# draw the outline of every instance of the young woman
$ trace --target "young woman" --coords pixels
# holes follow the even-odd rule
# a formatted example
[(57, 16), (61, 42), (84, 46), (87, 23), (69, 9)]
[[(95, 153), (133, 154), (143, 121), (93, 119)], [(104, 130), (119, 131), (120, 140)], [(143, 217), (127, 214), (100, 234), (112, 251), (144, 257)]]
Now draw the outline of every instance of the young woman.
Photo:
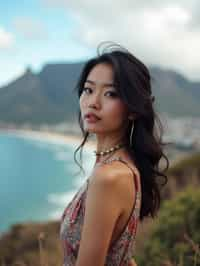
[(147, 67), (130, 52), (118, 45), (109, 44), (104, 51), (88, 61), (84, 66), (76, 88), (79, 98), (80, 107), (79, 122), (84, 137), (82, 142), (75, 152), (82, 148), (89, 136), (93, 135), (96, 139), (96, 160), (90, 176), (65, 209), (62, 217), (60, 234), (63, 246), (65, 266), (136, 266), (133, 256), (137, 226), (147, 215), (154, 217), (160, 206), (160, 188), (156, 177), (163, 176), (166, 185), (167, 178), (163, 171), (159, 170), (158, 163), (163, 156), (167, 163), (166, 170), (169, 164), (168, 159), (162, 149), (161, 135), (156, 127), (156, 119), (161, 124), (154, 111), (150, 75)]

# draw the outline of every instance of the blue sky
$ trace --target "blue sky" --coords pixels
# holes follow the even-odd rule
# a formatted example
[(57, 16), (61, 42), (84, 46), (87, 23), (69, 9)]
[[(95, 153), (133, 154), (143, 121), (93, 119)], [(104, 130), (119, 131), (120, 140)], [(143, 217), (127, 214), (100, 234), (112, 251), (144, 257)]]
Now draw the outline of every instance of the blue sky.
[[(27, 66), (31, 66), (36, 72), (40, 70), (43, 64), (48, 62), (77, 61), (84, 60), (94, 54), (94, 49), (85, 45), (83, 45), (72, 37), (73, 30), (76, 24), (72, 16), (61, 8), (48, 8), (41, 2), (37, 0), (31, 0), (27, 1), (0, 1), (0, 28), (11, 35), (10, 46), (0, 49), (0, 58), (1, 62), (0, 71), (0, 86), (6, 83), (21, 74)], [(25, 25), (29, 25), (29, 29), (26, 30)], [(32, 24), (32, 31), (30, 28)]]
[(49, 62), (67, 62), (82, 61), (96, 54), (96, 48), (99, 43), (106, 40), (115, 41), (127, 48), (148, 65), (158, 65), (164, 68), (168, 68), (173, 69), (185, 75), (188, 79), (200, 81), (200, 56), (197, 52), (200, 45), (200, 25), (198, 12), (200, 5), (198, 0), (165, 0), (161, 1), (155, 0), (141, 0), (137, 2), (130, 0), (123, 0), (123, 6), (121, 0), (115, 0), (115, 6), (112, 0), (102, 0), (101, 2), (93, 0), (46, 0), (12, 1), (0, 1), (0, 86), (4, 85), (22, 74), (27, 66), (31, 66), (34, 72), (40, 71), (43, 65)]

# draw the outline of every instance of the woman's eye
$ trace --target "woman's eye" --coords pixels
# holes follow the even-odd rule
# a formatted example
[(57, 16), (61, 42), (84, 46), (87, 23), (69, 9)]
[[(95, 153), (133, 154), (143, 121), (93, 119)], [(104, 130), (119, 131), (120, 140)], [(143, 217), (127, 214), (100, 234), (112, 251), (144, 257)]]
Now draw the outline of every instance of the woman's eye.
[(111, 97), (117, 97), (117, 93), (116, 93), (112, 91), (108, 91), (107, 93), (110, 93)]
[[(107, 95), (105, 94), (110, 94), (111, 97), (117, 97), (117, 93), (113, 91), (108, 91), (104, 94)], [(92, 89), (88, 87), (84, 87), (82, 91), (82, 92), (91, 93)]]
[(86, 87), (84, 87), (82, 91), (92, 90), (90, 88)]

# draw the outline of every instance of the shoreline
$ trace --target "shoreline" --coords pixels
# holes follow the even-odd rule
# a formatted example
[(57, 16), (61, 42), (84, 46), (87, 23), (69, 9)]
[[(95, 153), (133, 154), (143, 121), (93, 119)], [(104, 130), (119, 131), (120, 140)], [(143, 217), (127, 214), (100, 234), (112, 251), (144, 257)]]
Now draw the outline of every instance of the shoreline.
[[(79, 136), (61, 133), (53, 132), (49, 130), (43, 130), (21, 129), (14, 128), (10, 129), (4, 128), (0, 128), (0, 135), (5, 135), (16, 136), (20, 138), (27, 138), (36, 140), (43, 142), (52, 143), (56, 145), (64, 145), (66, 144), (79, 146), (82, 140)], [(54, 206), (53, 210), (48, 211), (48, 217), (47, 221), (58, 220), (62, 213), (64, 208), (76, 193), (76, 189), (73, 188), (67, 191), (61, 193), (57, 192), (53, 192), (48, 194), (46, 199), (49, 206)], [(89, 151), (95, 149), (96, 145), (95, 141), (88, 140), (85, 144), (84, 148)], [(39, 217), (33, 220), (37, 223), (45, 221)], [(8, 231), (9, 229), (0, 230), (0, 238), (3, 233)], [(8, 227), (10, 227), (18, 222), (12, 222), (13, 223)], [(25, 220), (19, 223), (22, 224), (27, 222)], [(79, 184), (77, 182), (77, 190)], [(79, 182), (79, 180), (76, 181)]]
[[(4, 127), (0, 128), (0, 134), (3, 133), (10, 133), (15, 135), (16, 136), (20, 136), (26, 138), (32, 138), (36, 140), (38, 139), (38, 140), (57, 143), (60, 144), (76, 144), (78, 148), (81, 143), (82, 140), (81, 136), (73, 135), (69, 133), (63, 133), (47, 130), (38, 130), (40, 129), (35, 130), (30, 128), (25, 129), (19, 128), (2, 128)], [(192, 152), (185, 152), (177, 151), (176, 157), (170, 158), (171, 162), (171, 165), (176, 163), (186, 156)], [(90, 150), (88, 151), (96, 150), (96, 142), (93, 140), (88, 140), (85, 144), (84, 148)]]
[[(68, 144), (69, 143), (75, 143), (78, 145), (80, 145), (82, 139), (78, 136), (67, 134), (66, 135), (64, 134), (51, 131), (44, 131), (28, 129), (0, 129), (0, 134), (3, 133), (10, 133), (24, 137), (30, 137), (36, 139), (40, 139), (43, 141), (56, 141), (62, 143)], [(90, 140), (85, 143), (85, 145), (89, 148), (94, 149), (96, 148), (96, 144), (95, 141)]]

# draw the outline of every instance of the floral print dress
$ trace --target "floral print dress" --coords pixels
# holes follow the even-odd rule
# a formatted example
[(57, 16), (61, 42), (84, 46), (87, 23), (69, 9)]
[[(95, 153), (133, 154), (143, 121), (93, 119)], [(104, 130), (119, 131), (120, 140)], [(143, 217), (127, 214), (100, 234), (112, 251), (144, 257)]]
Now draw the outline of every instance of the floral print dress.
[[(60, 233), (60, 237), (63, 249), (64, 257), (63, 266), (74, 266), (78, 255), (79, 246), (80, 242), (82, 226), (83, 226), (85, 206), (85, 200), (89, 182), (88, 178), (85, 183), (79, 189), (65, 209), (61, 219)], [(136, 190), (136, 194), (135, 203), (133, 207), (128, 220), (124, 228), (119, 236), (109, 247), (105, 262), (105, 266), (128, 266), (129, 262), (133, 256), (137, 226), (139, 220), (139, 216), (141, 204), (141, 193), (139, 190), (138, 181), (136, 177), (138, 173), (137, 169), (130, 167), (127, 162), (121, 159), (121, 157), (117, 157), (106, 160), (102, 163), (107, 163), (111, 162), (115, 160), (120, 161), (124, 163), (132, 170), (134, 178), (134, 182)]]

